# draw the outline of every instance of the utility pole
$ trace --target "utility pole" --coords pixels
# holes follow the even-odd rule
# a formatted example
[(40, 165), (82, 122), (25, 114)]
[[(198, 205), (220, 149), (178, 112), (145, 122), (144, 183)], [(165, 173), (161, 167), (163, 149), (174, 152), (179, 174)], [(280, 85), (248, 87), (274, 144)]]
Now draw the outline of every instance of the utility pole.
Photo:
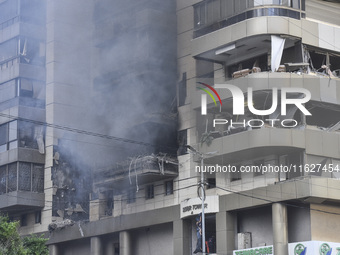
[(195, 154), (199, 156), (201, 160), (201, 169), (200, 167), (201, 180), (199, 184), (201, 191), (201, 198), (200, 198), (202, 201), (202, 254), (206, 254), (205, 231), (205, 213), (204, 209), (205, 203), (205, 198), (204, 175), (203, 171), (204, 163), (204, 155), (209, 155), (217, 153), (218, 152), (209, 152), (204, 154), (196, 150), (196, 149), (189, 145), (184, 146), (187, 148)]
[(205, 236), (205, 214), (204, 209), (205, 203), (205, 192), (204, 183), (203, 166), (203, 154), (200, 153), (201, 161), (201, 181), (200, 185), (201, 191), (202, 209), (202, 252), (204, 255), (206, 251)]

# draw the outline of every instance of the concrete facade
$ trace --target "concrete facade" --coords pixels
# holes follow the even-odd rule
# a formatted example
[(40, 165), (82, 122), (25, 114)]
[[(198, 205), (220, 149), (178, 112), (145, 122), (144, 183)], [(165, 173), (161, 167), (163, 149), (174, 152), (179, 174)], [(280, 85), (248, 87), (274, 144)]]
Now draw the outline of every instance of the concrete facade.
[[(27, 0), (15, 0), (18, 9), (2, 20), (0, 15), (0, 133), (0, 210), (15, 220), (21, 220), (20, 234), (25, 235), (50, 231), (48, 243), (50, 254), (133, 255), (165, 254), (184, 255), (194, 253), (197, 239), (195, 218), (200, 211), (197, 188), (200, 178), (201, 156), (208, 172), (204, 173), (206, 201), (206, 240), (214, 240), (210, 253), (229, 255), (241, 250), (273, 248), (274, 252), (266, 254), (292, 255), (288, 249), (290, 243), (319, 241), (339, 243), (340, 206), (338, 190), (340, 174), (340, 92), (339, 3), (319, 0), (277, 1), (178, 0), (154, 1), (46, 0), (40, 11), (45, 17), (35, 21), (33, 13), (23, 11)], [(312, 97), (299, 108), (288, 106), (286, 115), (279, 112), (284, 106), (279, 97), (277, 110), (263, 116), (251, 112), (251, 107), (260, 110), (270, 109), (274, 101), (275, 87), (279, 94), (286, 89), (298, 88), (290, 96), (300, 100), (307, 89)], [(243, 114), (234, 114), (236, 98), (224, 85), (234, 85), (246, 100), (252, 96), (253, 101), (241, 103), (246, 110)], [(202, 83), (217, 87), (218, 99), (210, 89), (215, 101), (207, 95), (206, 114), (202, 114)], [(283, 44), (278, 67), (272, 71), (275, 45), (274, 37)], [(10, 0), (0, 2), (0, 7), (11, 9)], [(263, 167), (282, 168), (277, 172), (263, 171)], [(237, 171), (215, 171), (228, 165)], [(302, 106), (311, 112), (311, 116), (301, 113)], [(253, 170), (241, 172), (242, 167)], [(265, 119), (276, 119), (275, 123)]]

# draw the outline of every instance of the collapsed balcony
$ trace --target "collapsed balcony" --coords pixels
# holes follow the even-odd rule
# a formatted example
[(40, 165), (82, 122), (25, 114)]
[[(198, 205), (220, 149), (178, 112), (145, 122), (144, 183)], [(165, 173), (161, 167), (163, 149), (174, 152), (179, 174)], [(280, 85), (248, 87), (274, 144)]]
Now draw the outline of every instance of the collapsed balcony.
[(122, 162), (111, 168), (98, 170), (94, 177), (94, 183), (96, 188), (101, 188), (113, 190), (117, 194), (121, 192), (131, 185), (142, 185), (148, 183), (165, 180), (170, 178), (174, 178), (178, 176), (178, 162), (175, 156), (161, 153), (157, 155), (153, 154), (145, 156), (138, 156)]

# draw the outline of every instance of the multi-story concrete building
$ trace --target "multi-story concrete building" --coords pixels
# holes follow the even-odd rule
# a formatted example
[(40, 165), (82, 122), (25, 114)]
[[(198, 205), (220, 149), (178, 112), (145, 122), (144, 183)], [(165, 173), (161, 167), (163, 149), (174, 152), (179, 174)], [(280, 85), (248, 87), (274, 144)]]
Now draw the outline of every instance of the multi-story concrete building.
[[(42, 233), (50, 227), (49, 245), (51, 254), (155, 254), (192, 254), (196, 247), (196, 217), (202, 210), (197, 188), (201, 175), (200, 170), (205, 169), (206, 240), (217, 238), (210, 252), (218, 254), (313, 254), (335, 254), (340, 245), (339, 232), (340, 207), (338, 194), (340, 158), (339, 42), (340, 32), (339, 3), (319, 0), (230, 0), (128, 1), (97, 1), (87, 0), (66, 1), (46, 0), (46, 9), (37, 1), (42, 10), (36, 15), (37, 8), (28, 8), (24, 0), (0, 1), (0, 12), (4, 9), (0, 47), (3, 61), (1, 67), (1, 89), (0, 164), (1, 185), (0, 209), (22, 222), (21, 234)], [(176, 117), (171, 111), (177, 78), (178, 137), (177, 144), (172, 136)], [(177, 77), (175, 71), (177, 47)], [(174, 147), (180, 147), (174, 157)]]

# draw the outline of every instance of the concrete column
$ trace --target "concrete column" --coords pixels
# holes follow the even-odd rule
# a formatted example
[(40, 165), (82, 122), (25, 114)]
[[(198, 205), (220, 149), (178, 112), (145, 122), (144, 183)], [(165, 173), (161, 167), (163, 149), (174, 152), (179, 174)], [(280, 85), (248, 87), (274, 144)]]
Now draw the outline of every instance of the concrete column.
[(50, 245), (48, 246), (49, 250), (49, 254), (52, 255), (58, 255), (58, 250), (57, 245)]
[(190, 236), (191, 230), (191, 221), (187, 220), (182, 220), (180, 219), (173, 222), (173, 243), (174, 247), (173, 250), (175, 255), (183, 255), (190, 254), (191, 238), (191, 234)]
[(278, 203), (273, 203), (272, 206), (272, 212), (273, 234), (273, 239), (274, 249), (275, 255), (284, 255), (288, 254), (288, 225), (287, 212), (287, 208), (285, 205)]
[(233, 254), (233, 250), (235, 250), (235, 232), (236, 216), (234, 213), (224, 212), (220, 212), (216, 214), (216, 236), (217, 254), (224, 254), (231, 255)]
[(91, 240), (91, 255), (102, 255), (102, 246), (100, 237), (92, 237)]
[(119, 237), (120, 251), (120, 255), (132, 255), (131, 244), (131, 236), (129, 232), (127, 231), (123, 231), (119, 233)]
[(105, 255), (115, 255), (114, 243), (110, 242), (108, 242), (105, 248)]

